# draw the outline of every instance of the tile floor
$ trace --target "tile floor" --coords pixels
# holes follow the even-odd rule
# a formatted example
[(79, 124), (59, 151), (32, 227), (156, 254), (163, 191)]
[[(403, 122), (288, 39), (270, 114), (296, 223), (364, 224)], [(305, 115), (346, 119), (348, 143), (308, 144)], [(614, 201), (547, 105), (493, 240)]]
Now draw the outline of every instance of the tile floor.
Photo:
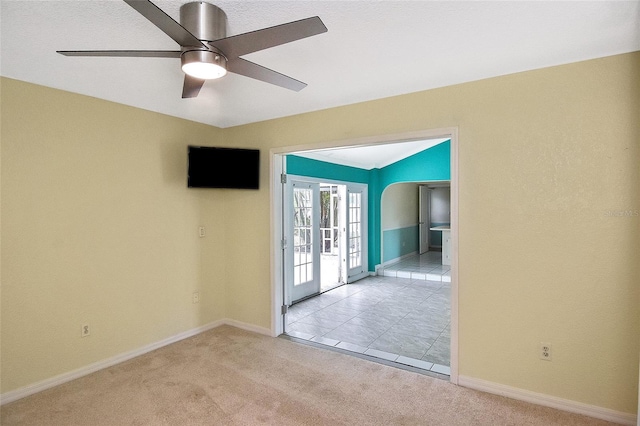
[(393, 277), (406, 278), (435, 281), (451, 282), (451, 269), (449, 265), (442, 265), (442, 253), (439, 251), (430, 251), (420, 255), (414, 255), (404, 258), (397, 262), (384, 266), (378, 270), (378, 275)]
[[(409, 271), (404, 269), (396, 269), (396, 276), (372, 276), (353, 283), (336, 288), (291, 306), (287, 315), (285, 331), (291, 336), (431, 371), (441, 374), (450, 374), (449, 364), (450, 336), (450, 283), (442, 279), (446, 271), (442, 271), (440, 280), (426, 280), (426, 276), (419, 278), (398, 278), (398, 272)], [(420, 266), (437, 260), (437, 255), (430, 252), (421, 259), (406, 259), (402, 262), (418, 264), (418, 269), (409, 273), (421, 274)]]

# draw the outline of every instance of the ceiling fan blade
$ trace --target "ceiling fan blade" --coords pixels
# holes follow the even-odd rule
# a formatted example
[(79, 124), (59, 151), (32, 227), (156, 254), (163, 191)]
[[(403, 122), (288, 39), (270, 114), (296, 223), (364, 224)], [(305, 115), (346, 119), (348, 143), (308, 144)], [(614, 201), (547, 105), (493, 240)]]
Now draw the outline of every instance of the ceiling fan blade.
[(210, 42), (208, 43), (217, 48), (229, 59), (235, 58), (247, 54), (294, 41), (322, 33), (327, 32), (327, 28), (318, 16), (305, 19), (237, 35)]
[(188, 75), (185, 75), (184, 83), (183, 88), (182, 98), (193, 98), (198, 96), (199, 92), (205, 81), (206, 80), (197, 79)]
[(86, 56), (97, 57), (146, 57), (169, 58), (180, 58), (182, 51), (150, 51), (128, 50), (101, 50), (99, 51), (57, 51), (57, 53), (67, 56), (81, 56), (88, 57)]
[(205, 47), (201, 41), (190, 32), (150, 1), (146, 0), (123, 0), (128, 4), (175, 41), (181, 46)]
[(295, 91), (299, 91), (308, 85), (307, 84), (277, 72), (241, 58), (236, 58), (227, 62), (227, 70), (231, 72), (262, 81)]

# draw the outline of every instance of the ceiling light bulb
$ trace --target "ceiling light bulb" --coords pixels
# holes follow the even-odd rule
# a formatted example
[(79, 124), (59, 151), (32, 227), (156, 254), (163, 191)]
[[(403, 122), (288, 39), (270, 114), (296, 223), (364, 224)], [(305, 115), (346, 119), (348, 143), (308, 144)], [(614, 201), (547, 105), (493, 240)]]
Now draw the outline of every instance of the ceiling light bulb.
[(198, 79), (216, 79), (222, 77), (227, 74), (226, 65), (226, 58), (222, 55), (215, 52), (203, 50), (185, 51), (181, 56), (182, 66), (182, 70), (187, 74)]
[(214, 79), (222, 77), (226, 74), (226, 70), (222, 67), (218, 65), (202, 62), (192, 62), (182, 66), (182, 70), (187, 74), (195, 78), (202, 79)]

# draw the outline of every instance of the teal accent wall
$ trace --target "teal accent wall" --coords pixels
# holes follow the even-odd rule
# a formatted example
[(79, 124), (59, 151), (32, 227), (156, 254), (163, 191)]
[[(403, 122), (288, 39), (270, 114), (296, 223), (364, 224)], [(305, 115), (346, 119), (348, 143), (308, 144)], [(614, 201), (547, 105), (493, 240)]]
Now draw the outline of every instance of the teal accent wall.
[[(292, 155), (287, 155), (286, 163), (287, 173), (296, 175), (360, 183), (366, 183), (368, 187), (369, 210), (368, 214), (369, 232), (368, 236), (369, 270), (374, 271), (376, 265), (380, 264), (382, 259), (392, 259), (397, 257), (388, 257), (381, 252), (381, 198), (385, 188), (391, 184), (403, 182), (442, 181), (450, 180), (450, 141), (446, 141), (383, 168), (368, 170), (347, 166), (339, 165)], [(388, 241), (385, 233), (385, 252), (403, 252), (400, 248), (391, 246), (395, 243)]]
[[(376, 235), (375, 247), (370, 249), (369, 262), (370, 270), (374, 270), (375, 265), (382, 263), (382, 259), (395, 259), (382, 256), (380, 248), (381, 222), (380, 214), (382, 194), (389, 185), (404, 182), (439, 181), (450, 180), (450, 141), (446, 141), (431, 148), (427, 149), (381, 169), (377, 170), (378, 178), (377, 192), (369, 191), (372, 203), (370, 203), (369, 222), (370, 226), (369, 235), (371, 242), (372, 232)], [(392, 242), (387, 241), (385, 233), (384, 246), (384, 251), (393, 252), (393, 248), (388, 247)], [(395, 251), (401, 251), (397, 247)]]
[(415, 226), (383, 231), (384, 248), (382, 256), (383, 262), (399, 258), (405, 255), (418, 251), (419, 247), (419, 228), (416, 224)]
[(383, 189), (392, 183), (407, 182), (430, 181), (446, 180), (450, 180), (450, 141), (446, 141), (431, 148), (420, 152), (388, 166), (380, 169), (380, 177)]
[(293, 155), (286, 155), (286, 162), (287, 174), (288, 174), (343, 181), (369, 184), (370, 179), (369, 175), (370, 171), (364, 169), (353, 167), (334, 164)]

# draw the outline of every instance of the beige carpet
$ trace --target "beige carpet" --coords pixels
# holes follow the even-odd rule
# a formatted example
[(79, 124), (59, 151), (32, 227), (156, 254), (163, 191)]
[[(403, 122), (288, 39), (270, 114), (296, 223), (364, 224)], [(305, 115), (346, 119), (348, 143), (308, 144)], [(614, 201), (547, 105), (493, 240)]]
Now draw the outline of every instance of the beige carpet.
[(6, 405), (1, 410), (2, 425), (331, 425), (605, 425), (610, 423), (458, 387), (445, 381), (323, 349), (316, 348), (278, 338), (271, 338), (227, 326), (223, 326), (77, 380)]

